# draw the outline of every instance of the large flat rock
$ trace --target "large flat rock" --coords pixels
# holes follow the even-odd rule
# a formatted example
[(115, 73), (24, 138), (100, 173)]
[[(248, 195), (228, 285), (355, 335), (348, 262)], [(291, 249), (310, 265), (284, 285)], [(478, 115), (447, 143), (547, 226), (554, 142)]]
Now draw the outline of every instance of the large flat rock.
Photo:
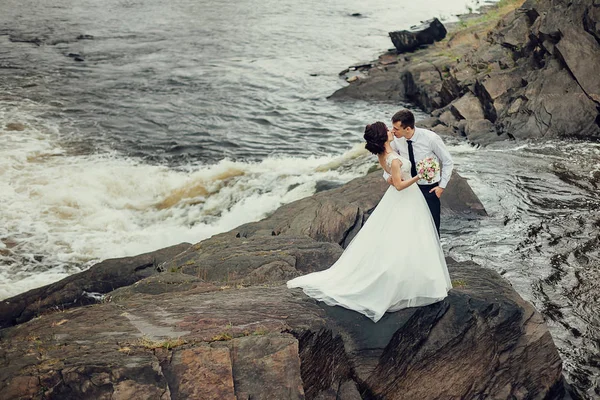
[(449, 259), (451, 276), (458, 284), (445, 301), (430, 306), (386, 314), (377, 324), (360, 314), (338, 307), (330, 307), (308, 298), (298, 289), (290, 290), (283, 285), (223, 288), (211, 285), (114, 299), (107, 303), (47, 314), (23, 324), (0, 331), (0, 399), (28, 398), (126, 398), (131, 399), (204, 398), (208, 399), (263, 398), (268, 399), (321, 398), (345, 392), (350, 399), (359, 392), (365, 398), (372, 396), (389, 399), (450, 397), (455, 398), (555, 398), (561, 387), (561, 360), (540, 315), (513, 290), (497, 273), (471, 263), (456, 263)]

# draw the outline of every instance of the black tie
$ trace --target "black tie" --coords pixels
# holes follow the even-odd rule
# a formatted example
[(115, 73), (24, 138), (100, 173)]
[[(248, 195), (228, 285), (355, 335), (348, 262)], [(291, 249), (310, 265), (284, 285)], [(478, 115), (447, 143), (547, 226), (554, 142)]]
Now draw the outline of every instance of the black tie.
[(411, 176), (413, 177), (417, 176), (416, 164), (413, 151), (412, 140), (407, 140), (408, 148), (409, 159), (411, 163)]

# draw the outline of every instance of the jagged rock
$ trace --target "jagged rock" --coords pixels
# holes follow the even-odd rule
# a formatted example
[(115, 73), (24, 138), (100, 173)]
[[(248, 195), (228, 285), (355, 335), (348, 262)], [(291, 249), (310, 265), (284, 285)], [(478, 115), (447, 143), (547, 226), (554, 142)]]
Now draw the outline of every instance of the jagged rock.
[(596, 66), (600, 64), (600, 45), (593, 37), (583, 30), (570, 26), (566, 26), (561, 29), (562, 36), (560, 40), (556, 45), (556, 49), (569, 70), (583, 90), (593, 101), (600, 103), (600, 80)]
[[(310, 197), (282, 206), (267, 218), (261, 221), (240, 226), (233, 231), (243, 237), (251, 237), (255, 235), (265, 235), (269, 236), (273, 234), (306, 235), (316, 240), (336, 243), (345, 248), (362, 226), (389, 186), (382, 178), (382, 172), (378, 171), (354, 180), (339, 188), (316, 194)], [(454, 196), (459, 196), (461, 192), (446, 193), (442, 198), (442, 212), (467, 212), (469, 207), (464, 204), (459, 207), (460, 200), (452, 201)], [(473, 213), (478, 216), (483, 206), (471, 190), (469, 204), (474, 206)], [(450, 186), (464, 180), (457, 172), (452, 178)]]
[(345, 87), (338, 90), (327, 98), (337, 100), (357, 99), (378, 101), (411, 102), (428, 111), (447, 105), (459, 95), (462, 89), (457, 85), (457, 81), (447, 71), (453, 60), (448, 56), (434, 56), (420, 59), (416, 53), (414, 57), (396, 61), (392, 63), (388, 61), (385, 66), (380, 65), (370, 70), (366, 79), (362, 78)]
[(450, 109), (455, 117), (460, 120), (461, 119), (483, 119), (485, 118), (481, 104), (479, 100), (475, 95), (471, 93), (467, 93), (459, 99), (453, 102)]
[(497, 112), (494, 101), (487, 91), (484, 85), (480, 82), (481, 81), (477, 79), (473, 87), (475, 96), (479, 99), (484, 118), (489, 121), (493, 123), (497, 120)]
[(583, 21), (583, 27), (585, 31), (594, 37), (599, 44), (600, 42), (600, 7), (590, 7), (584, 12)]
[(493, 40), (501, 45), (514, 51), (518, 52), (525, 46), (528, 41), (529, 27), (530, 23), (527, 14), (523, 12), (516, 11), (509, 14), (503, 18), (499, 25), (502, 29), (492, 33)]
[(514, 100), (510, 106), (507, 112), (509, 115), (518, 113), (522, 110), (522, 106), (526, 103), (527, 99), (522, 97), (519, 97)]
[[(440, 90), (439, 95), (441, 99), (441, 104), (446, 105), (451, 103), (455, 99), (461, 96), (462, 92), (461, 86), (457, 79), (452, 75), (447, 72), (444, 72), (445, 77), (442, 81), (442, 85)], [(448, 68), (445, 64), (442, 68), (446, 69)]]
[(492, 74), (484, 79), (482, 83), (483, 88), (489, 97), (493, 102), (494, 107), (497, 113), (500, 114), (504, 111), (505, 103), (502, 98), (505, 97), (510, 97), (511, 93), (519, 89), (523, 86), (522, 78), (517, 75), (512, 71), (509, 71)]
[[(230, 232), (214, 236), (191, 247), (162, 265), (161, 270), (176, 270), (189, 275), (200, 276), (207, 281), (250, 284), (287, 280), (294, 276), (294, 271), (305, 273), (320, 270), (333, 264), (342, 251), (338, 245), (346, 247), (362, 226), (389, 186), (382, 178), (382, 173), (377, 171), (362, 178), (358, 178), (340, 188), (317, 194), (281, 207), (265, 220), (243, 225)], [(487, 216), (485, 209), (464, 178), (455, 171), (442, 199), (442, 214), (478, 216)]]
[[(282, 283), (291, 276), (327, 268), (340, 256), (348, 231), (357, 231), (388, 187), (378, 171), (339, 187), (284, 206), (267, 218), (207, 239), (180, 253), (180, 248), (165, 249), (161, 255), (166, 261), (156, 268), (157, 255), (114, 261), (77, 275), (67, 282), (87, 282), (81, 277), (128, 278), (133, 284), (108, 293), (103, 303), (51, 312), (16, 326), (0, 330), (0, 398), (38, 397), (49, 398), (105, 398), (109, 396), (126, 399), (211, 398), (355, 399), (369, 397), (434, 399), (447, 392), (459, 398), (473, 398), (483, 393), (490, 398), (508, 397), (553, 399), (562, 392), (561, 361), (540, 315), (495, 272), (471, 263), (448, 262), (455, 288), (444, 301), (431, 306), (388, 313), (376, 324), (363, 315), (338, 307), (329, 307), (305, 296), (301, 290), (290, 290)], [(464, 179), (455, 174), (442, 199), (445, 212), (485, 213)], [(101, 282), (101, 291), (112, 282)], [(154, 276), (157, 269), (168, 271)]]
[[(557, 354), (544, 352), (544, 348), (551, 340), (541, 317), (530, 305), (511, 293), (513, 289), (507, 284), (498, 282), (499, 275), (488, 270), (478, 272), (476, 265), (467, 263), (450, 269), (451, 278), (464, 282), (464, 288), (457, 291), (445, 301), (426, 309), (417, 309), (395, 333), (366, 382), (373, 394), (382, 398), (475, 398), (480, 396), (487, 398), (560, 398), (559, 378), (561, 361)], [(528, 372), (538, 384), (535, 390), (519, 377), (519, 371), (525, 364), (534, 367)], [(439, 332), (453, 332), (450, 336), (438, 335)], [(455, 365), (454, 373), (446, 368), (450, 365)], [(516, 327), (521, 333), (515, 335), (511, 333)], [(429, 384), (419, 384), (425, 376)], [(503, 287), (501, 296), (497, 290), (499, 285)]]
[[(449, 57), (443, 56), (423, 59), (412, 59), (405, 60), (395, 65), (389, 65), (384, 68), (375, 68), (370, 71), (368, 79), (360, 79), (358, 83), (354, 83), (333, 93), (329, 98), (338, 100), (351, 99), (386, 101), (400, 101), (411, 102), (428, 111), (443, 107), (453, 100), (461, 92), (452, 76), (442, 72), (450, 62)], [(444, 79), (443, 75), (447, 75)]]
[(440, 124), (440, 120), (436, 117), (432, 116), (418, 121), (418, 126), (422, 128), (430, 129)]
[(442, 97), (443, 83), (439, 68), (434, 63), (428, 62), (418, 62), (411, 64), (400, 77), (404, 87), (404, 95), (405, 99), (413, 103), (426, 110), (433, 110), (447, 105)]
[(453, 126), (449, 126), (441, 124), (432, 127), (431, 130), (438, 134), (442, 135), (449, 136), (459, 137), (464, 136), (460, 131)]
[(441, 198), (442, 210), (442, 215), (461, 215), (474, 217), (479, 216), (486, 216), (488, 215), (483, 205), (478, 198), (469, 185), (467, 180), (461, 176), (455, 171), (453, 171), (452, 177)]
[[(550, 60), (546, 68), (535, 75), (535, 79), (529, 79), (529, 84), (522, 90), (521, 103), (518, 108), (518, 113), (502, 118), (506, 131), (518, 138), (547, 137), (600, 137), (600, 128), (596, 121), (598, 114), (597, 106), (585, 93), (569, 73), (557, 60)], [(516, 106), (508, 110), (515, 112)]]
[(495, 127), (493, 123), (486, 119), (468, 119), (464, 130), (468, 140), (478, 144), (487, 145), (494, 142), (508, 139), (506, 135), (498, 135)]
[(381, 177), (381, 171), (354, 180), (341, 187), (316, 194), (281, 207), (264, 220), (243, 225), (233, 230), (243, 237), (249, 237), (259, 235), (271, 236), (272, 234), (305, 235), (319, 241), (335, 243), (345, 246), (355, 235), (372, 210), (378, 203), (384, 192), (389, 186)]
[(411, 52), (423, 46), (428, 45), (440, 40), (444, 39), (447, 33), (446, 29), (442, 23), (436, 18), (424, 22), (421, 25), (414, 27), (409, 31), (408, 30), (389, 32), (389, 35), (398, 53)]
[(142, 279), (157, 273), (156, 267), (160, 264), (189, 248), (191, 244), (184, 243), (133, 257), (109, 259), (95, 265), (86, 271), (70, 276), (52, 284), (31, 290), (0, 302), (0, 328), (6, 327), (25, 322), (45, 312), (60, 310), (98, 302), (97, 297), (88, 294), (104, 294), (120, 287), (130, 285)]
[[(450, 110), (445, 110), (439, 117), (439, 121), (442, 123), (447, 126), (453, 126), (457, 124), (459, 120), (458, 120)], [(437, 130), (436, 133), (438, 133)]]

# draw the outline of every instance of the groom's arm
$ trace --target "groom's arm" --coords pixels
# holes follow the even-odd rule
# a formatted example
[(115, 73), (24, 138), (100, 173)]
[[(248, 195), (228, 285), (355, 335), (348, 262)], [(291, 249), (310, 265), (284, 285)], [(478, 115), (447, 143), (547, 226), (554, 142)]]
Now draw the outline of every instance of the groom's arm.
[(452, 158), (443, 141), (436, 133), (431, 143), (431, 147), (432, 151), (437, 157), (441, 164), (441, 177), (439, 185), (440, 188), (445, 189), (451, 177), (453, 168), (453, 163)]

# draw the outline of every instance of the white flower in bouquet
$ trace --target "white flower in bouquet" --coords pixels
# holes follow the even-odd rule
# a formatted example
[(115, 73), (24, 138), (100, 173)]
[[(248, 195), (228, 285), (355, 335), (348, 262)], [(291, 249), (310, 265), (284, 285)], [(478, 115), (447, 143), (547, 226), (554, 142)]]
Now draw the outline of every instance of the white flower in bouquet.
[(418, 162), (416, 167), (418, 175), (423, 179), (430, 182), (435, 178), (437, 174), (440, 170), (439, 164), (434, 157), (428, 157)]

